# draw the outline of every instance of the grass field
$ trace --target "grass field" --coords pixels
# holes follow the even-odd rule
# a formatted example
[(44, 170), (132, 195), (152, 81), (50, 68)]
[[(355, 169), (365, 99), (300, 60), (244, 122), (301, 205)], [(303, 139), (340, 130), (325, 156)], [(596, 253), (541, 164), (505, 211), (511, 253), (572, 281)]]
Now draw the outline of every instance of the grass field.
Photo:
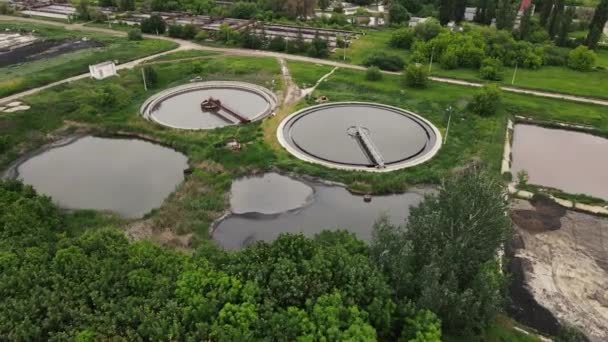
[[(581, 72), (562, 67), (544, 66), (537, 70), (518, 68), (516, 75), (514, 86), (526, 88), (542, 90), (586, 96), (608, 98), (608, 59), (608, 49), (600, 49), (597, 53), (597, 65), (604, 67), (606, 69), (587, 72)], [(396, 49), (388, 46), (392, 30), (379, 30), (370, 32), (358, 40), (353, 41), (350, 47), (346, 50), (347, 62), (362, 65), (366, 57), (376, 51), (384, 51), (392, 54), (399, 55), (408, 63), (409, 51), (404, 49)], [(487, 82), (480, 78), (478, 70), (468, 69), (443, 70), (438, 63), (434, 63), (432, 70), (432, 75), (478, 82)], [(515, 69), (510, 67), (504, 69), (504, 78), (501, 84), (510, 85)], [(332, 58), (341, 60), (342, 50), (338, 48)]]
[(125, 38), (111, 36), (97, 33), (70, 31), (54, 26), (33, 25), (29, 24), (0, 22), (0, 30), (25, 30), (29, 32), (36, 30), (37, 34), (48, 39), (56, 40), (88, 38), (96, 40), (104, 44), (104, 47), (88, 49), (67, 53), (51, 58), (7, 66), (0, 69), (0, 97), (6, 96), (43, 85), (72, 76), (87, 72), (89, 64), (94, 64), (108, 60), (112, 60), (122, 63), (135, 59), (176, 48), (177, 44), (168, 41), (147, 39), (140, 41), (130, 41)]
[[(393, 48), (388, 45), (392, 31), (390, 30), (370, 30), (358, 39), (352, 41), (350, 45), (346, 50), (346, 62), (361, 65), (367, 57), (375, 52), (382, 51), (391, 54), (398, 55), (407, 61), (409, 54), (408, 50)], [(343, 61), (343, 49), (338, 48), (335, 54), (332, 55), (332, 59)]]

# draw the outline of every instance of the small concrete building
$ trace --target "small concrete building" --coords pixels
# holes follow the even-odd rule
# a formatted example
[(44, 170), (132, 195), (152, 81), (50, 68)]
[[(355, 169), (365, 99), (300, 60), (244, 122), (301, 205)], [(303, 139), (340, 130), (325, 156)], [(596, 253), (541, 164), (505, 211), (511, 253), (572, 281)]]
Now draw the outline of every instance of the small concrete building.
[(94, 65), (89, 65), (89, 68), (91, 77), (100, 80), (107, 78), (107, 77), (116, 76), (117, 74), (115, 63), (111, 61), (106, 61), (108, 62), (104, 62)]

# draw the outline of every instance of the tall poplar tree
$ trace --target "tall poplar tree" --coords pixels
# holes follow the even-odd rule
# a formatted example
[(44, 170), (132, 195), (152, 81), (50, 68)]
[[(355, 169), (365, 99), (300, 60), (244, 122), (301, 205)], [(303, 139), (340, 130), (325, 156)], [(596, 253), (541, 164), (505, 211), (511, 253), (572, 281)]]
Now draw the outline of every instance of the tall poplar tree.
[(595, 11), (594, 16), (590, 24), (589, 28), (589, 32), (587, 36), (586, 43), (589, 48), (595, 49), (600, 39), (605, 25), (608, 20), (608, 0), (602, 0), (598, 5)]
[(556, 44), (559, 46), (566, 46), (568, 43), (568, 37), (572, 24), (573, 19), (575, 14), (575, 9), (572, 5), (565, 10), (565, 11), (561, 18), (561, 22), (557, 35)]

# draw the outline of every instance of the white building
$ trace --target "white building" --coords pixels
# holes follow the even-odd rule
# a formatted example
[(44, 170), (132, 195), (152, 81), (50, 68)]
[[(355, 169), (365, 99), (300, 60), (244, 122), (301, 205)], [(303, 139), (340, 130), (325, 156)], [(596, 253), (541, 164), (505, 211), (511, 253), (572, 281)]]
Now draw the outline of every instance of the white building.
[(94, 65), (89, 65), (89, 69), (91, 77), (99, 80), (107, 78), (107, 77), (116, 76), (117, 74), (115, 63), (111, 61), (101, 63)]
[(421, 23), (423, 23), (432, 18), (430, 17), (411, 17), (408, 24), (410, 28), (411, 27), (414, 27)]

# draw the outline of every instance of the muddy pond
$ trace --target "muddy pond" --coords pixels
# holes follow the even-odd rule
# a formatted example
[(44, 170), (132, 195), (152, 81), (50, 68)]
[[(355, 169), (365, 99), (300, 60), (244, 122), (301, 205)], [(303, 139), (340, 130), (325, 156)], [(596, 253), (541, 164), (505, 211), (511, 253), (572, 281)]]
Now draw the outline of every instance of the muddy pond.
[(534, 125), (522, 124), (516, 124), (514, 130), (512, 152), (512, 172), (515, 177), (519, 171), (524, 170), (528, 173), (529, 179), (527, 183), (555, 188), (574, 194), (584, 194), (603, 199), (608, 200), (608, 139), (585, 133), (560, 129), (546, 128)]
[(50, 196), (59, 206), (70, 209), (90, 209), (111, 211), (130, 218), (137, 218), (160, 206), (164, 200), (184, 179), (183, 171), (188, 167), (186, 156), (169, 148), (141, 140), (133, 139), (121, 139), (87, 136), (68, 139), (57, 143), (19, 161), (5, 173), (5, 177), (22, 179), (24, 183), (32, 185), (38, 192)]
[(263, 175), (243, 178), (234, 181), (231, 190), (231, 213), (214, 226), (213, 238), (219, 245), (227, 249), (240, 249), (258, 240), (271, 241), (275, 239), (282, 233), (302, 233), (308, 236), (312, 236), (326, 229), (344, 229), (354, 233), (360, 238), (369, 241), (371, 237), (373, 224), (382, 215), (386, 215), (394, 224), (402, 224), (409, 215), (410, 206), (417, 206), (423, 198), (423, 192), (408, 192), (398, 195), (374, 196), (371, 202), (364, 202), (363, 197), (351, 194), (344, 187), (305, 180), (295, 179), (275, 173), (268, 173)]

